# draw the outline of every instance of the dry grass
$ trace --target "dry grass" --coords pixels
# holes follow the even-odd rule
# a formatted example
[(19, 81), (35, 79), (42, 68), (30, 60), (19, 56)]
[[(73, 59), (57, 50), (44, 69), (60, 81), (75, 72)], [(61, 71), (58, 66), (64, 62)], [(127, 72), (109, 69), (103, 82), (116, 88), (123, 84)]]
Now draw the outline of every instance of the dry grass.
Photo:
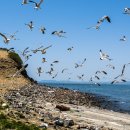
[(21, 74), (17, 77), (14, 77), (13, 79), (12, 75), (15, 74), (18, 69), (19, 66), (13, 59), (9, 58), (9, 53), (5, 50), (0, 50), (0, 93), (3, 94), (9, 90), (18, 89), (18, 88), (23, 86), (31, 82), (27, 79)]

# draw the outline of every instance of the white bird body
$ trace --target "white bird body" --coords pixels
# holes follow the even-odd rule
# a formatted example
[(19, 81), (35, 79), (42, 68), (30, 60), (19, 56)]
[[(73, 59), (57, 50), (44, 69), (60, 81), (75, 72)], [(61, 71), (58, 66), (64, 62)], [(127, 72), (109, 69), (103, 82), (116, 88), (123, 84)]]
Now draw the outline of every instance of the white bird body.
[(119, 40), (122, 41), (126, 41), (126, 36), (124, 36)]
[(38, 10), (39, 8), (40, 10), (40, 7), (44, 0), (40, 0), (40, 2), (38, 3), (34, 1), (30, 0), (29, 2), (36, 4), (35, 5), (34, 9)]
[(109, 58), (109, 54), (108, 56), (107, 54), (102, 52), (102, 50), (100, 50), (100, 60), (110, 60), (108, 61), (113, 60)]
[(124, 14), (129, 14), (130, 16), (130, 8), (124, 8)]

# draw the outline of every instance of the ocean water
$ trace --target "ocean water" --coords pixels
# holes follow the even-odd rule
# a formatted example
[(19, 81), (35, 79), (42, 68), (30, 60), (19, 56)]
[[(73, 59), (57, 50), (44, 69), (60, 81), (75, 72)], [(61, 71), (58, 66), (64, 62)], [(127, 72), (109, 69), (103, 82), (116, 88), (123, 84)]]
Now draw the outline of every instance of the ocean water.
[(107, 84), (101, 84), (101, 86), (98, 86), (94, 84), (89, 84), (73, 83), (65, 83), (59, 82), (57, 83), (53, 82), (49, 83), (45, 82), (47, 83), (42, 83), (53, 87), (61, 87), (70, 89), (75, 90), (77, 90), (83, 92), (91, 93), (103, 96), (107, 96), (107, 97), (110, 101), (114, 101), (119, 104), (120, 109), (124, 111), (129, 111), (130, 113), (130, 84), (113, 84), (115, 85)]

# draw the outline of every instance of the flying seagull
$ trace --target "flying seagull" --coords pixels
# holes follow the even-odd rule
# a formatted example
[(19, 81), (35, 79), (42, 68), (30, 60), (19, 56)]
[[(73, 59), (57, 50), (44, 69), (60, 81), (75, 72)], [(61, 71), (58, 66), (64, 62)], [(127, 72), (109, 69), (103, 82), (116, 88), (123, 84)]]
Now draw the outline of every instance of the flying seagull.
[(126, 41), (126, 36), (124, 36), (119, 40), (122, 41)]
[(26, 67), (27, 69), (28, 65), (27, 63), (26, 65), (22, 65), (21, 69), (16, 72), (12, 77), (14, 77), (18, 76), (21, 72), (25, 70)]
[(46, 28), (45, 27), (41, 27), (40, 30), (42, 34), (45, 34)]
[(67, 49), (68, 51), (72, 51), (72, 50), (74, 47), (73, 46)]
[(46, 72), (47, 73), (50, 75), (52, 75), (52, 72), (55, 70), (52, 68), (51, 67), (50, 71)]
[(30, 54), (26, 55), (25, 56), (25, 62), (23, 63), (27, 62), (32, 55)]
[(99, 30), (101, 25), (104, 21), (105, 20), (109, 23), (111, 23), (111, 20), (109, 16), (106, 15), (104, 16), (100, 19), (98, 21), (96, 25), (94, 26), (92, 26), (86, 29), (96, 28), (94, 29)]
[(34, 1), (30, 0), (28, 1), (35, 4), (35, 7), (34, 8), (38, 10), (38, 8), (39, 10), (41, 5), (44, 0), (40, 0), (40, 2), (38, 3)]
[(31, 21), (27, 24), (24, 25), (28, 26), (31, 31), (32, 31), (33, 27), (34, 29), (33, 22), (34, 21)]
[(121, 74), (114, 78), (115, 79), (116, 79), (123, 76), (124, 74), (125, 69), (126, 65), (127, 64), (124, 64), (122, 69)]
[(111, 84), (123, 82), (128, 82), (124, 79), (116, 80), (116, 79), (112, 81)]
[(102, 50), (98, 51), (100, 52), (100, 60), (108, 60), (110, 61), (113, 60), (109, 58), (109, 54), (108, 56), (107, 54), (102, 52)]
[(29, 53), (28, 49), (30, 48), (28, 47), (27, 47), (23, 50), (22, 55), (24, 58), (27, 54), (28, 53)]
[(67, 33), (62, 30), (60, 31), (54, 31), (53, 30), (52, 35), (55, 35), (59, 37), (64, 37), (63, 34)]
[(96, 71), (96, 73), (94, 74), (102, 73), (106, 75), (107, 75), (107, 72), (103, 70), (104, 71)]
[(6, 51), (9, 52), (15, 52), (14, 48), (10, 48)]
[(51, 45), (45, 48), (40, 50), (42, 54), (45, 54), (47, 49), (48, 49), (53, 46)]
[(43, 69), (40, 67), (38, 67), (37, 70), (38, 75), (39, 75), (40, 77), (41, 73), (45, 72), (41, 70)]
[(97, 75), (93, 76), (98, 80), (100, 80), (100, 79)]
[(46, 58), (42, 58), (42, 63), (48, 62), (46, 60)]
[(126, 8), (128, 7), (124, 8), (124, 14), (129, 14), (130, 16), (130, 8)]
[(10, 38), (6, 38), (8, 37), (3, 34), (1, 32), (0, 34), (4, 39), (4, 43), (7, 44), (8, 44), (11, 39)]

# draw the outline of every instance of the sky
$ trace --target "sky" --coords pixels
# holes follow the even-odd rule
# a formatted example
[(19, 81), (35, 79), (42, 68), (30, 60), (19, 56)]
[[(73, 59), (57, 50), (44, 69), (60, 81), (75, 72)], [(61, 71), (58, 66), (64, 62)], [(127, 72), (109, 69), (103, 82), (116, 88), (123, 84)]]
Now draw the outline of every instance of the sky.
[[(17, 40), (11, 40), (8, 45), (4, 44), (2, 36), (0, 39), (0, 47), (10, 48), (14, 47), (16, 52), (20, 54), (27, 47), (32, 50), (41, 46), (42, 45), (45, 47), (52, 45), (52, 47), (48, 49), (46, 54), (43, 55), (39, 52), (31, 57), (27, 62), (29, 65), (27, 69), (28, 74), (33, 78), (38, 81), (45, 80), (67, 80), (71, 78), (70, 80), (75, 81), (79, 81), (78, 76), (84, 74), (84, 81), (89, 81), (90, 77), (94, 75), (97, 70), (103, 70), (107, 71), (108, 76), (100, 75), (102, 82), (111, 81), (115, 76), (119, 75), (124, 64), (130, 63), (130, 23), (130, 15), (122, 14), (125, 7), (130, 7), (130, 0), (45, 0), (41, 5), (41, 9), (37, 10), (34, 9), (34, 5), (30, 3), (26, 5), (22, 5), (22, 0), (1, 0), (0, 9), (0, 32), (7, 35), (19, 31), (16, 35)], [(108, 15), (111, 19), (111, 23), (104, 21), (101, 26), (100, 30), (86, 28), (96, 25), (97, 21), (105, 15)], [(51, 69), (50, 64), (56, 60), (60, 62), (54, 65), (54, 69), (53, 76), (58, 73), (57, 77), (54, 79), (49, 75), (45, 73)], [(112, 61), (101, 61), (100, 59), (99, 50), (101, 50), (109, 55)], [(58, 31), (62, 30), (66, 31), (65, 38), (63, 38), (51, 35), (52, 32), (57, 30)], [(126, 80), (130, 80), (130, 65), (126, 68), (124, 77)], [(30, 23), (28, 22), (33, 21), (34, 25), (33, 31), (29, 30), (25, 23)], [(84, 59), (86, 57), (86, 61), (83, 67), (75, 68), (75, 63), (81, 63)], [(41, 66), (44, 73), (39, 77), (37, 73), (37, 68)], [(46, 28), (46, 33), (42, 34), (39, 30), (42, 25)], [(105, 66), (111, 64), (115, 66), (115, 71)], [(125, 42), (121, 42), (120, 39), (124, 34), (127, 39)], [(73, 51), (69, 52), (66, 49), (73, 46)], [(61, 71), (65, 68), (69, 68), (62, 75)], [(42, 58), (46, 58), (47, 63), (42, 63)], [(23, 61), (26, 60), (22, 56)], [(40, 0), (36, 0), (37, 2)]]

